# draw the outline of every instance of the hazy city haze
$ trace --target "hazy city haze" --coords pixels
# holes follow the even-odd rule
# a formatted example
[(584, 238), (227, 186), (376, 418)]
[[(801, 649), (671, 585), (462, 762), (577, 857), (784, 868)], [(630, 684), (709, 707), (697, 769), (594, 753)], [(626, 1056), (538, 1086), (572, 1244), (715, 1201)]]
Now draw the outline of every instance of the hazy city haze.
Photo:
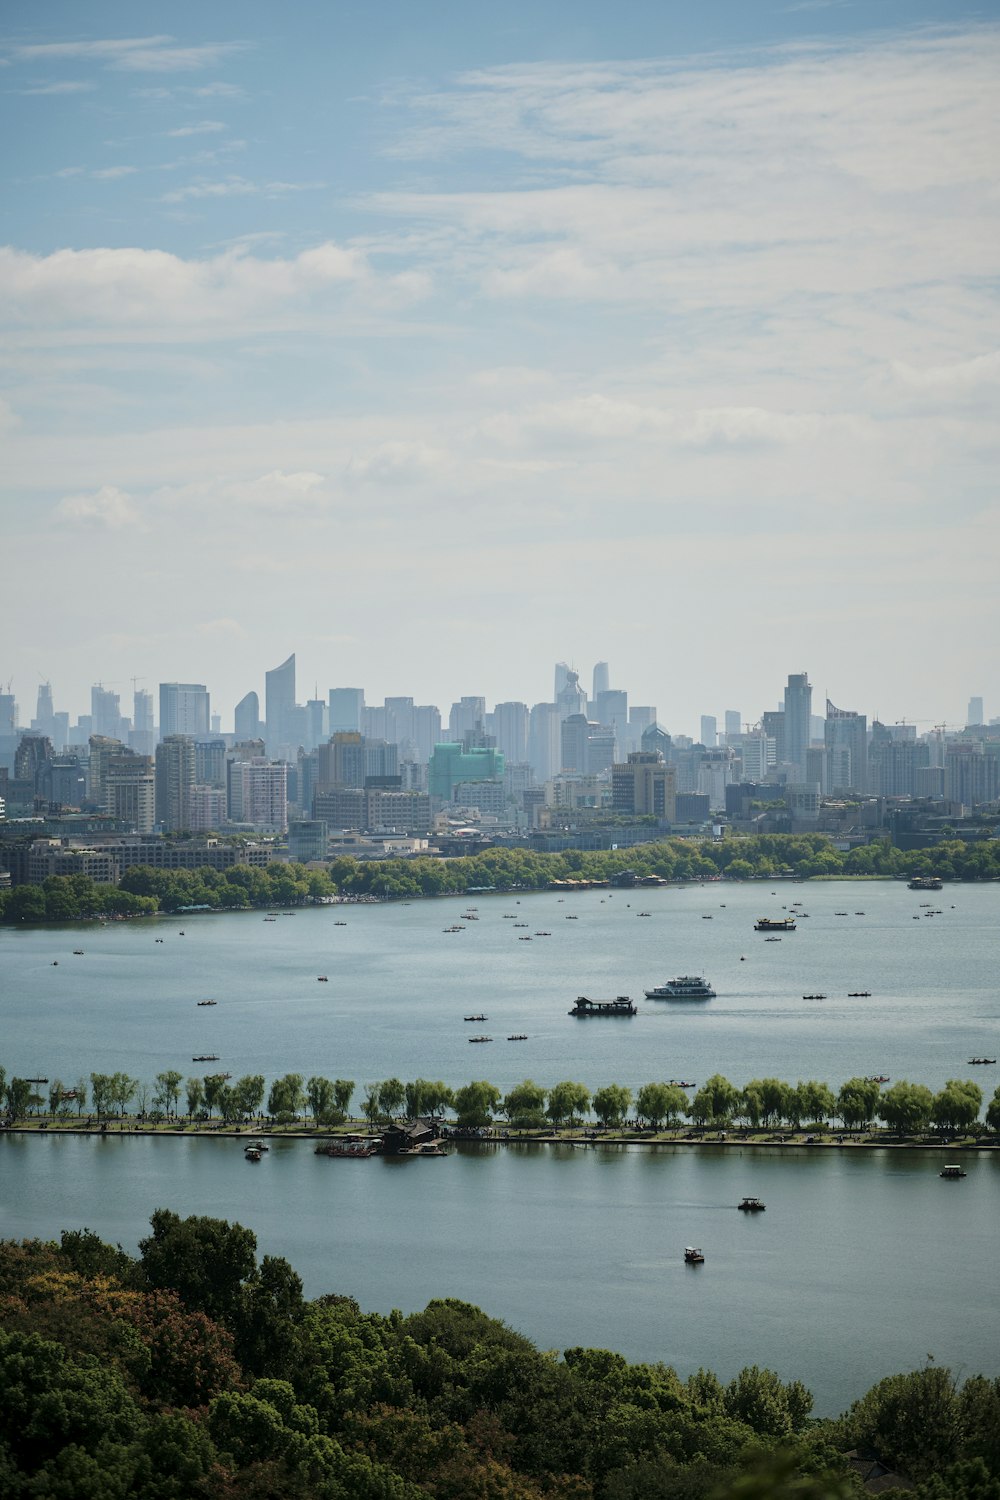
[(3, 643), (0, 670), (29, 718), (41, 679), (75, 718), (100, 680), (131, 702), (132, 684), (205, 683), (227, 726), (236, 703), (294, 650), (302, 699), (339, 684), (363, 684), (372, 703), (397, 692), (446, 708), (463, 693), (532, 703), (552, 697), (552, 662), (612, 663), (612, 681), (684, 734), (735, 704), (755, 719), (800, 668), (823, 695), (882, 719), (965, 724), (970, 693), (997, 712), (997, 225), (995, 93), (1000, 37), (995, 4), (630, 4), (610, 10), (589, 0), (485, 8), (238, 5), (15, 4), (6, 5), (0, 49), (0, 132), (6, 144), (6, 246), (0, 250)]

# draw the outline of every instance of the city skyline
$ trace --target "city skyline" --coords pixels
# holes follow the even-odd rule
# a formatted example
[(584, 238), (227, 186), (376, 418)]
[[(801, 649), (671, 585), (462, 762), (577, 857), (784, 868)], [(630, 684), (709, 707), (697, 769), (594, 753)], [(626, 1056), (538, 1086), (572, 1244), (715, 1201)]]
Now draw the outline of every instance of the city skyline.
[(248, 690), (266, 697), (259, 665), (298, 651), (300, 682), (363, 684), (374, 700), (403, 691), (428, 704), (486, 690), (498, 701), (546, 701), (552, 663), (573, 653), (584, 677), (605, 657), (633, 695), (694, 733), (701, 715), (773, 703), (792, 656), (807, 664), (817, 690), (886, 720), (962, 723), (969, 695), (990, 696), (997, 674), (997, 239), (995, 83), (1000, 44), (996, 10), (962, 0), (892, 0), (867, 8), (808, 0), (770, 8), (723, 0), (708, 8), (642, 0), (613, 12), (591, 0), (458, 13), (391, 0), (372, 10), (304, 3), (279, 15), (261, 0), (150, 7), (141, 25), (125, 0), (39, 6), (11, 0), (0, 45), (0, 128), (9, 144), (0, 308), (0, 498), (7, 619), (0, 674), (29, 705), (45, 679), (78, 714), (90, 683), (207, 682), (226, 719)]

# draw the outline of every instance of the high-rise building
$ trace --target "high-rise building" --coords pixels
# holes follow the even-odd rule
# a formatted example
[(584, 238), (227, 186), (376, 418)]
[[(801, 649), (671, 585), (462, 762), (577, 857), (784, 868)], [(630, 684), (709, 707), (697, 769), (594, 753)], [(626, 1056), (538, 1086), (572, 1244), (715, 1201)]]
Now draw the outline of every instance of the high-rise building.
[(609, 666), (607, 662), (599, 662), (594, 665), (592, 683), (593, 688), (592, 697), (596, 706), (600, 694), (610, 691), (610, 679)]
[(281, 665), (265, 673), (265, 739), (269, 752), (274, 753), (298, 741), (293, 720), (296, 703), (296, 667), (294, 652)]
[(560, 771), (567, 772), (587, 773), (587, 747), (589, 724), (585, 714), (577, 713), (568, 716), (561, 721), (561, 759)]
[(498, 750), (491, 748), (475, 748), (465, 751), (460, 743), (444, 743), (436, 745), (429, 765), (429, 790), (431, 796), (448, 802), (459, 795), (458, 790), (463, 783), (496, 782), (502, 786), (504, 774), (504, 757)]
[(365, 701), (364, 688), (331, 688), (328, 695), (329, 717), (328, 731), (333, 735), (339, 732), (361, 733), (364, 725)]
[(588, 705), (586, 695), (580, 685), (578, 675), (574, 670), (568, 669), (565, 685), (557, 695), (556, 701), (560, 716), (563, 720), (573, 714), (586, 714)]
[(812, 688), (806, 673), (788, 675), (784, 704), (784, 760), (797, 771), (796, 782), (806, 782), (806, 753), (811, 743), (811, 700)]
[(401, 746), (415, 743), (414, 720), (415, 709), (413, 698), (405, 696), (385, 697), (384, 704), (386, 717), (385, 738)]
[(307, 701), (305, 706), (306, 732), (304, 743), (304, 749), (309, 750), (314, 749), (322, 742), (328, 738), (328, 706), (326, 700), (315, 698)]
[(739, 710), (726, 709), (724, 715), (725, 734), (728, 741), (729, 737), (739, 736), (741, 732), (741, 718)]
[(482, 727), (486, 712), (486, 701), (484, 697), (474, 696), (464, 696), (452, 705), (449, 720), (449, 737), (451, 741), (460, 743), (468, 733)]
[(826, 756), (826, 772), (823, 785), (827, 792), (834, 794), (844, 791), (865, 792), (868, 788), (867, 717), (856, 712), (839, 709), (827, 698), (824, 737)]
[(563, 662), (556, 662), (554, 670), (554, 684), (553, 701), (558, 702), (559, 695), (566, 686), (569, 679), (570, 669), (567, 663)]
[(610, 727), (614, 730), (618, 757), (625, 753), (625, 747), (629, 739), (628, 700), (627, 690), (620, 690), (605, 689), (596, 695), (591, 716), (599, 723)]
[(225, 764), (227, 747), (225, 741), (221, 738), (201, 739), (195, 741), (195, 784), (218, 788), (224, 788), (226, 784)]
[(641, 751), (628, 754), (627, 762), (614, 764), (611, 769), (612, 781), (612, 811), (626, 815), (652, 815), (667, 821), (674, 821), (676, 814), (676, 774), (674, 768), (666, 765), (658, 751)]
[(945, 764), (945, 792), (947, 799), (970, 809), (994, 802), (1000, 797), (1000, 756), (995, 751), (1000, 748), (997, 744), (987, 745), (982, 740), (964, 739), (950, 742), (947, 746)]
[(124, 748), (120, 740), (108, 736), (90, 735), (89, 740), (89, 754), (87, 775), (88, 785), (88, 801), (97, 807), (103, 807), (104, 799), (103, 789), (105, 770), (108, 760), (113, 756), (121, 753)]
[(984, 721), (984, 715), (983, 698), (980, 696), (974, 696), (969, 699), (967, 715), (967, 726), (972, 727), (977, 727), (983, 725)]
[(544, 783), (558, 773), (561, 767), (561, 721), (558, 707), (552, 703), (538, 703), (531, 708), (529, 719), (529, 741), (528, 758), (538, 781)]
[(153, 758), (125, 748), (108, 756), (104, 764), (102, 782), (102, 807), (104, 811), (129, 825), (135, 833), (152, 834), (155, 821), (155, 779)]
[(45, 682), (39, 685), (37, 696), (36, 715), (32, 721), (31, 728), (38, 733), (52, 738), (54, 731), (54, 721), (55, 717), (51, 683)]
[(128, 734), (128, 745), (139, 754), (153, 756), (157, 739), (154, 718), (153, 698), (151, 692), (135, 688), (133, 692), (133, 710), (132, 727)]
[(106, 738), (121, 738), (123, 729), (119, 695), (105, 688), (99, 683), (91, 687), (91, 713), (92, 733)]
[(702, 715), (700, 719), (700, 742), (708, 749), (716, 748), (718, 739), (717, 720), (716, 716)]
[(195, 770), (195, 741), (188, 735), (175, 734), (164, 737), (157, 747), (155, 758), (155, 798), (156, 820), (167, 833), (188, 831), (190, 823), (190, 792), (196, 783)]
[(233, 763), (233, 776), (241, 782), (239, 798), (242, 814), (241, 821), (262, 832), (285, 833), (288, 827), (287, 810), (287, 762), (273, 761), (264, 756)]
[(172, 736), (207, 737), (210, 732), (210, 704), (208, 689), (202, 684), (173, 682), (159, 684), (159, 733), (162, 740)]
[(333, 734), (328, 742), (318, 747), (317, 791), (323, 793), (341, 788), (363, 788), (366, 773), (365, 758), (365, 740), (361, 734), (351, 731), (340, 731)]
[(442, 736), (440, 711), (435, 705), (423, 705), (414, 707), (413, 716), (413, 738), (419, 760), (425, 765), (429, 762), (435, 744), (441, 741)]
[(870, 742), (868, 748), (868, 788), (873, 794), (886, 797), (912, 797), (915, 791), (915, 772), (930, 765), (930, 748), (925, 741), (916, 742), (915, 735), (897, 733), (898, 730), (913, 729), (913, 726), (887, 726), (876, 720), (872, 722)]
[(258, 694), (254, 691), (250, 691), (237, 703), (234, 712), (234, 720), (235, 740), (239, 742), (259, 739), (261, 732), (261, 726)]
[(493, 714), (493, 731), (497, 745), (508, 763), (523, 763), (528, 759), (529, 713), (526, 703), (518, 702), (504, 702), (496, 705)]

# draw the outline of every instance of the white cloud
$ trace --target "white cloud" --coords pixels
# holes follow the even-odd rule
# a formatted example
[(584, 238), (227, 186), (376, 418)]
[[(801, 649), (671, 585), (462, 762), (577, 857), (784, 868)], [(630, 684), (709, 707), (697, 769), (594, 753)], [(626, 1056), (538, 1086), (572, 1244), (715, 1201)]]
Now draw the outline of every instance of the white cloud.
[(349, 482), (402, 484), (419, 483), (442, 476), (451, 467), (452, 461), (448, 452), (424, 443), (408, 441), (390, 441), (382, 444), (366, 455), (353, 455), (347, 464), (345, 475)]
[(210, 66), (247, 48), (246, 42), (207, 43), (189, 46), (178, 46), (168, 34), (140, 38), (106, 39), (91, 41), (80, 40), (35, 44), (17, 44), (9, 49), (14, 61), (32, 62), (77, 59), (99, 61), (112, 69), (127, 71), (190, 71)]
[(67, 520), (88, 525), (94, 525), (114, 530), (137, 525), (140, 518), (130, 496), (116, 487), (104, 485), (94, 493), (68, 496), (56, 505), (57, 514)]
[(179, 138), (224, 132), (228, 127), (222, 122), (213, 120), (204, 120), (170, 130), (164, 133), (169, 137)]
[(0, 432), (10, 432), (20, 425), (20, 418), (4, 398), (0, 398)]
[(134, 166), (128, 165), (116, 165), (110, 167), (93, 170), (89, 175), (96, 180), (116, 180), (136, 173), (138, 169)]
[(279, 197), (289, 193), (318, 190), (324, 186), (323, 182), (313, 181), (297, 183), (284, 181), (273, 181), (257, 182), (235, 175), (215, 180), (202, 179), (164, 194), (161, 201), (172, 204), (191, 200), (251, 196), (259, 195), (270, 198)]
[(69, 95), (92, 91), (96, 89), (96, 85), (93, 81), (73, 80), (67, 80), (61, 82), (57, 81), (23, 89), (19, 92), (27, 96)]
[(751, 406), (686, 410), (655, 406), (593, 394), (564, 402), (544, 404), (515, 413), (504, 412), (486, 418), (481, 425), (483, 435), (511, 447), (536, 444), (602, 444), (648, 440), (701, 448), (793, 443), (816, 437), (827, 423), (816, 414), (773, 411)]
[(925, 391), (932, 391), (942, 394), (952, 391), (959, 392), (982, 386), (992, 385), (1000, 381), (1000, 350), (949, 364), (916, 368), (902, 361), (896, 361), (892, 366), (893, 374), (903, 385)]

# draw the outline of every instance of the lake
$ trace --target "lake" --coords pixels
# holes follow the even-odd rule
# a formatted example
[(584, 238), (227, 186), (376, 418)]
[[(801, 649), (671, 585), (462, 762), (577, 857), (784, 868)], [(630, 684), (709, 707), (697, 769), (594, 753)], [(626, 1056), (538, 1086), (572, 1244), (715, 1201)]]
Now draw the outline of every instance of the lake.
[[(473, 897), (478, 920), (446, 933), (470, 907), (462, 900), (304, 910), (266, 922), (260, 913), (54, 929), (0, 930), (0, 1062), (11, 1072), (65, 1079), (121, 1069), (148, 1081), (166, 1067), (193, 1074), (194, 1053), (216, 1052), (225, 1071), (349, 1076), (358, 1086), (390, 1076), (441, 1078), (452, 1086), (483, 1076), (505, 1090), (526, 1076), (546, 1086), (568, 1077), (596, 1086), (723, 1073), (739, 1085), (756, 1076), (824, 1079), (836, 1089), (846, 1077), (878, 1072), (939, 1088), (950, 1077), (975, 1077), (990, 1098), (996, 1070), (967, 1068), (971, 1055), (996, 1056), (1000, 1021), (996, 966), (1000, 887), (961, 885), (919, 894), (898, 883), (820, 883)], [(414, 1310), (435, 1295), (465, 1297), (551, 1348), (591, 1343), (674, 1364), (684, 1376), (703, 1364), (727, 1378), (752, 1361), (806, 1381), (823, 1412), (837, 1411), (884, 1373), (922, 1364), (927, 1354), (963, 1373), (1000, 1374), (1000, 1316), (991, 1284), (1000, 1197), (1000, 1161), (970, 1155), (964, 1182), (941, 1182), (937, 1154), (872, 1149), (823, 1152), (700, 1148), (464, 1147), (447, 1160), (353, 1162), (316, 1157), (307, 1142), (276, 1143), (258, 1166), (247, 1164), (234, 1141), (7, 1137), (0, 1139), (0, 1210), (4, 1236), (51, 1235), (82, 1224), (133, 1249), (156, 1206), (236, 1218), (256, 1230), (261, 1251), (285, 1255), (303, 1275), (308, 1293), (347, 1292), (369, 1308)], [(677, 973), (705, 973), (719, 997), (698, 1006), (643, 1001), (633, 1019), (577, 1020), (566, 1014), (576, 995), (634, 994)], [(756, 915), (785, 915), (795, 901), (808, 916), (777, 944), (752, 931)], [(486, 1013), (493, 1044), (469, 1050), (467, 1013)], [(749, 1192), (766, 1200), (767, 1213), (750, 1218), (734, 1207)], [(704, 1267), (682, 1264), (685, 1243), (704, 1247)]]

